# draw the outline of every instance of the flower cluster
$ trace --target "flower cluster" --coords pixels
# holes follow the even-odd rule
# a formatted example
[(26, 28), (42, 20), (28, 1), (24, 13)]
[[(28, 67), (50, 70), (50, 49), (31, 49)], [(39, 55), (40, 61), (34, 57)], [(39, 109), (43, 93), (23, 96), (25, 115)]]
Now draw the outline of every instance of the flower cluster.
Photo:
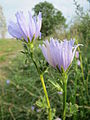
[[(50, 65), (56, 68), (57, 66), (61, 71), (61, 67), (63, 67), (65, 71), (66, 71), (69, 66), (71, 63), (74, 57), (75, 53), (75, 50), (76, 52), (76, 58), (79, 58), (79, 53), (77, 52), (76, 49), (80, 44), (79, 44), (75, 46), (74, 43), (75, 40), (70, 39), (72, 40), (69, 41), (65, 40), (62, 42), (57, 41), (59, 40), (55, 40), (52, 38), (51, 38), (49, 43), (48, 40), (44, 41), (44, 43), (41, 47), (41, 44), (40, 47), (42, 51), (45, 58)], [(29, 42), (29, 39), (31, 43), (32, 39), (37, 39), (35, 38), (41, 37), (41, 32), (40, 32), (42, 21), (42, 15), (40, 11), (37, 17), (37, 20), (35, 15), (33, 18), (30, 12), (27, 13), (29, 13), (29, 17), (28, 22), (27, 22), (25, 17), (23, 13), (24, 12), (17, 12), (16, 14), (17, 22), (15, 23), (12, 21), (9, 23), (8, 28), (9, 33), (14, 37), (18, 39), (23, 40), (23, 39), (27, 42)], [(77, 63), (80, 64), (80, 62)]]
[[(62, 68), (63, 68), (65, 72), (64, 73), (66, 74), (62, 74), (64, 80), (61, 82), (63, 82), (62, 86), (63, 85), (62, 91), (59, 91), (58, 93), (59, 95), (63, 95), (63, 120), (67, 119), (66, 118), (66, 107), (67, 89), (67, 71), (66, 71), (72, 62), (76, 52), (76, 56), (77, 60), (78, 60), (77, 64), (80, 65), (79, 56), (79, 54), (76, 50), (79, 45), (81, 45), (82, 44), (74, 45), (75, 41), (75, 40), (72, 39), (68, 41), (66, 39), (60, 42), (56, 39), (50, 38), (50, 41), (47, 40), (43, 42), (43, 44), (39, 46), (42, 51), (43, 54), (46, 60), (50, 65), (56, 69), (58, 68), (61, 72)], [(45, 95), (47, 101), (48, 115), (49, 120), (53, 120), (52, 119), (51, 113), (52, 111), (50, 103), (47, 92), (46, 87), (44, 82), (44, 78), (42, 73), (42, 69), (40, 72), (40, 69), (37, 64), (37, 63), (33, 58), (33, 40), (38, 39), (36, 38), (41, 37), (41, 31), (40, 33), (42, 21), (42, 15), (40, 11), (36, 19), (35, 15), (33, 18), (30, 12), (29, 13), (29, 18), (27, 22), (26, 19), (23, 13), (24, 12), (17, 12), (16, 14), (17, 22), (15, 23), (12, 21), (9, 23), (8, 30), (11, 35), (16, 38), (22, 40), (24, 40), (25, 44), (25, 48), (27, 49), (27, 45), (29, 48), (29, 50), (27, 50), (28, 51), (24, 53), (29, 55), (26, 56), (30, 55), (31, 58), (37, 70), (40, 76), (41, 81)], [(33, 111), (35, 110), (35, 106), (31, 106), (31, 110)], [(40, 109), (36, 109), (37, 112), (41, 112), (41, 110)], [(6, 83), (9, 84), (10, 82), (10, 80), (7, 80)], [(61, 120), (61, 118), (57, 118), (54, 120)], [(30, 44), (27, 43), (30, 42)]]
[(9, 24), (8, 27), (8, 32), (14, 37), (18, 39), (22, 39), (20, 40), (24, 39), (27, 43), (29, 38), (31, 42), (32, 40), (32, 38), (35, 37), (35, 39), (40, 36), (41, 38), (41, 33), (40, 32), (42, 21), (42, 16), (40, 11), (36, 20), (36, 17), (32, 17), (31, 13), (29, 11), (29, 18), (27, 23), (26, 19), (27, 20), (24, 15), (23, 12), (17, 12), (16, 15), (17, 22), (15, 24), (12, 20)]

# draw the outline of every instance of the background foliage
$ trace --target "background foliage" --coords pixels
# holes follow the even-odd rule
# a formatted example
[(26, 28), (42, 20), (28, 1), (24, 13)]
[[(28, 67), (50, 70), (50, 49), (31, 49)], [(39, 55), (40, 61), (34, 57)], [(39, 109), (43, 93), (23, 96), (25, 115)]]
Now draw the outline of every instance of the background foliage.
[(40, 2), (39, 4), (35, 5), (34, 9), (33, 7), (34, 15), (38, 15), (39, 11), (42, 12), (42, 25), (41, 32), (44, 37), (49, 35), (53, 33), (58, 26), (59, 24), (59, 30), (61, 26), (62, 27), (65, 27), (65, 23), (66, 19), (65, 18), (62, 14), (61, 11), (58, 10), (54, 8), (54, 6), (52, 4), (45, 1), (46, 2)]

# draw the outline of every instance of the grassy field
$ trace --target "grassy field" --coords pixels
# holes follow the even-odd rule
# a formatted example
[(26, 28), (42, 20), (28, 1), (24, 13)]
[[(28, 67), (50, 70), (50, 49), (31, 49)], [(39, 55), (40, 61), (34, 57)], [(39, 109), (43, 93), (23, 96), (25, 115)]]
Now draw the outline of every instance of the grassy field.
[[(11, 39), (12, 40), (5, 39), (7, 40), (0, 40), (0, 94), (1, 92), (0, 99), (0, 109), (1, 107), (0, 116), (0, 120), (5, 120), (16, 119), (27, 120), (31, 117), (36, 120), (38, 118), (39, 120), (40, 116), (38, 115), (35, 116), (35, 111), (34, 113), (30, 110), (33, 105), (34, 105), (36, 100), (38, 100), (39, 96), (41, 96), (42, 92), (40, 92), (41, 86), (38, 81), (39, 81), (39, 77), (36, 72), (35, 67), (32, 63), (29, 66), (29, 68), (25, 63), (25, 56), (20, 52), (22, 49), (22, 43), (19, 41)], [(35, 87), (37, 84), (37, 88)], [(8, 107), (13, 106), (10, 108)], [(35, 93), (33, 92), (36, 91)], [(8, 82), (9, 80), (9, 84)], [(38, 109), (37, 110), (38, 112)]]
[(19, 50), (20, 51), (22, 49), (22, 45), (21, 45), (20, 41), (18, 41), (14, 39), (9, 39), (3, 40), (5, 39), (0, 39), (0, 79), (3, 79), (1, 80), (6, 79), (6, 74), (8, 74), (4, 72), (6, 71), (2, 69), (6, 66), (8, 66), (9, 67), (11, 63), (12, 59), (14, 59), (17, 55)]
[(12, 58), (12, 56), (16, 55), (18, 51), (18, 50), (22, 49), (22, 47), (20, 43), (20, 41), (16, 41), (15, 39), (7, 39), (5, 40), (1, 39), (0, 42), (0, 63), (7, 62), (5, 61), (9, 60), (9, 57)]
[[(22, 49), (22, 43), (19, 41), (11, 39), (12, 40), (7, 39), (5, 40), (0, 40), (0, 109), (0, 120), (47, 120), (47, 114), (45, 108), (46, 103), (42, 87), (39, 76), (36, 70), (31, 60), (29, 65), (25, 64), (25, 56), (20, 52)], [(67, 120), (78, 120), (80, 119), (85, 120), (89, 120), (90, 110), (90, 92), (89, 87), (90, 89), (89, 72), (89, 62), (85, 55), (83, 62), (83, 64), (85, 79), (85, 86), (83, 85), (82, 72), (81, 68), (80, 67), (76, 65), (76, 58), (74, 61), (71, 68), (69, 77), (68, 86), (67, 115)], [(56, 82), (59, 83), (60, 75), (51, 67), (50, 66), (48, 72), (44, 75), (45, 79), (45, 82), (49, 96), (51, 104), (51, 106), (53, 109), (53, 116), (55, 112), (55, 118), (60, 117), (61, 119), (62, 115), (62, 95), (58, 94), (58, 90), (54, 87), (52, 85), (48, 80), (51, 80), (56, 83)], [(38, 61), (38, 59), (44, 59), (40, 50), (38, 50), (38, 46), (39, 42), (37, 42), (37, 46), (35, 48), (35, 54), (39, 57), (35, 59)], [(77, 85), (76, 98), (74, 97), (75, 95), (75, 81), (77, 81)], [(70, 107), (71, 103), (73, 104), (71, 109), (72, 109), (70, 114)], [(78, 111), (76, 110), (76, 106), (74, 105), (78, 105)], [(76, 71), (76, 66), (77, 66), (77, 70)], [(75, 114), (72, 113), (75, 112)]]

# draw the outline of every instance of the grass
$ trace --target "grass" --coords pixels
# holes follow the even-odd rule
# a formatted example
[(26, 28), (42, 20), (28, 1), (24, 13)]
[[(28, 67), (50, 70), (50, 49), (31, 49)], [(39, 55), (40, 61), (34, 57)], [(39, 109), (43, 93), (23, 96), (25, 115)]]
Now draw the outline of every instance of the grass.
[[(44, 96), (43, 91), (40, 80), (34, 65), (33, 65), (32, 61), (28, 64), (29, 65), (25, 64), (25, 56), (20, 52), (22, 49), (22, 45), (20, 41), (10, 39), (7, 40), (0, 40), (0, 109), (0, 120), (47, 120), (47, 114), (45, 109), (46, 102)], [(84, 57), (83, 63), (85, 79), (86, 81), (88, 77), (88, 82), (87, 86), (88, 90), (88, 94), (87, 96), (85, 87), (86, 88), (82, 83), (82, 77), (81, 70), (79, 66), (77, 66), (77, 73), (76, 70), (76, 63), (74, 59), (73, 63), (72, 68), (71, 68), (68, 82), (68, 86), (67, 115), (67, 120), (76, 120), (80, 119), (87, 120), (89, 119), (90, 109), (90, 94), (89, 87), (90, 89), (89, 72), (89, 63), (88, 58)], [(59, 95), (56, 88), (49, 82), (50, 80), (56, 83), (56, 82), (60, 84), (59, 78), (60, 79), (61, 79), (59, 74), (51, 67), (50, 66), (48, 72), (44, 75), (45, 81), (51, 104), (51, 106), (53, 109), (53, 115), (55, 112), (55, 118), (60, 117), (62, 117), (62, 95)], [(74, 88), (75, 80), (77, 79), (76, 103), (79, 107), (78, 112), (76, 107), (73, 103), (75, 92)], [(42, 61), (43, 57), (42, 54), (38, 48), (38, 44), (41, 42), (37, 42), (37, 46), (35, 48), (35, 53)], [(34, 108), (36, 109), (32, 110), (32, 106), (36, 107)], [(72, 116), (74, 116), (73, 112), (75, 112), (75, 117)], [(38, 62), (38, 58), (34, 58), (37, 60)], [(7, 80), (9, 80), (9, 83), (7, 83)], [(71, 113), (70, 114), (70, 109), (71, 109)], [(39, 106), (41, 105), (42, 107)], [(71, 108), (70, 107), (71, 104)]]
[[(0, 39), (0, 62), (6, 62), (4, 61), (9, 59), (12, 58), (13, 55), (17, 54), (18, 50), (21, 50), (22, 48), (20, 41), (18, 41), (14, 39), (5, 39), (7, 40)], [(19, 47), (18, 48), (18, 46), (19, 46)]]
[[(21, 43), (18, 39), (18, 41), (14, 39), (0, 39), (0, 53), (2, 52), (6, 52), (6, 53), (15, 51), (14, 52), (17, 50), (21, 50), (19, 49), (22, 48)], [(19, 46), (19, 47), (18, 48), (18, 46)]]
[[(35, 65), (31, 64), (29, 65), (29, 69), (27, 65), (25, 65), (25, 59), (24, 55), (20, 52), (22, 48), (21, 44), (17, 42), (16, 41), (16, 40), (0, 40), (1, 44), (0, 42), (1, 48), (0, 49), (3, 54), (0, 57), (1, 58), (4, 56), (5, 59), (1, 61), (0, 62), (1, 63), (0, 68), (0, 79), (1, 87), (0, 91), (2, 94), (0, 97), (0, 102), (1, 100), (0, 107), (1, 105), (0, 119), (19, 119), (23, 120), (26, 119), (28, 120), (31, 115), (33, 118), (34, 119), (39, 119), (39, 116), (37, 114), (35, 117), (35, 111), (33, 114), (31, 110), (30, 110), (33, 104), (35, 104), (35, 101), (38, 100), (41, 95), (40, 88), (42, 91), (41, 87), (41, 83), (40, 85), (37, 85), (39, 83), (39, 76), (38, 76), (34, 66)], [(7, 84), (7, 80), (11, 81), (10, 82), (10, 84)], [(37, 86), (37, 89), (35, 86), (36, 84)], [(20, 103), (17, 101), (21, 101)], [(8, 107), (13, 106), (10, 108)], [(12, 114), (16, 113), (15, 114), (15, 115)], [(13, 55), (14, 57), (11, 56)], [(33, 92), (36, 91), (35, 93)], [(6, 41), (6, 43), (4, 42)], [(21, 102), (21, 106), (20, 104)], [(9, 108), (9, 112), (8, 110)], [(29, 99), (26, 99), (27, 98)], [(37, 111), (37, 108), (36, 109)]]
[[(0, 74), (1, 72), (0, 76), (0, 80), (1, 78), (2, 80), (3, 74), (1, 73), (6, 72), (2, 70), (4, 66), (9, 66), (11, 64), (11, 60), (16, 56), (17, 56), (19, 50), (20, 51), (22, 49), (22, 45), (21, 45), (20, 41), (18, 41), (14, 39), (7, 39), (3, 40), (5, 39), (0, 39)], [(5, 75), (4, 73), (4, 77), (5, 79)]]

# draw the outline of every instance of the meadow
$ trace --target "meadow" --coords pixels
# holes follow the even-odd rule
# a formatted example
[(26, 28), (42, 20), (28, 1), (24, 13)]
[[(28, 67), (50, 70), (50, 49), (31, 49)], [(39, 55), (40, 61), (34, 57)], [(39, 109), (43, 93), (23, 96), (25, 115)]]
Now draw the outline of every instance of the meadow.
[[(23, 49), (21, 41), (13, 39), (0, 39), (0, 120), (45, 120), (47, 119), (46, 104), (46, 100), (44, 95), (43, 90), (38, 73), (37, 72), (34, 65), (31, 60), (28, 63), (25, 58), (25, 55), (21, 52)], [(90, 72), (89, 67), (90, 69), (89, 58), (89, 53), (84, 53), (84, 48), (82, 48), (80, 52), (80, 58), (81, 66), (77, 64), (77, 58), (75, 57), (71, 67), (70, 70), (68, 81), (67, 104), (66, 116), (67, 116), (66, 120), (81, 120), (79, 119), (85, 120), (89, 120), (90, 118), (90, 83), (89, 76)], [(45, 74), (44, 73), (45, 82), (49, 97), (51, 105), (52, 111), (53, 120), (55, 120), (57, 117), (62, 118), (62, 114), (63, 110), (62, 111), (63, 101), (62, 103), (63, 99), (62, 93), (59, 93), (60, 89), (57, 84), (60, 84), (60, 78), (61, 80), (59, 73), (55, 73), (57, 71), (50, 66), (49, 67)], [(35, 48), (35, 54), (39, 57), (35, 59), (38, 61), (38, 58), (44, 60), (41, 62), (45, 61), (40, 49), (38, 49), (38, 44), (43, 42), (41, 41), (36, 41)]]

